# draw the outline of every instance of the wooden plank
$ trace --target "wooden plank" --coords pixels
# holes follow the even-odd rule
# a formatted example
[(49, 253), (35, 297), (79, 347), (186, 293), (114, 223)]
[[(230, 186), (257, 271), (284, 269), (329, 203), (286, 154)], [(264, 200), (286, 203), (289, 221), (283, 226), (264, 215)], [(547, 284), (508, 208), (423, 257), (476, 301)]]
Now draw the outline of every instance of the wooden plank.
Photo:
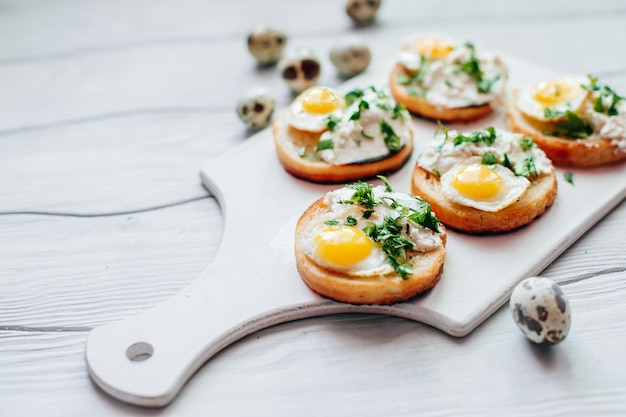
[[(349, 415), (446, 415), (489, 416), (538, 414), (553, 415), (585, 413), (620, 416), (626, 408), (626, 386), (622, 383), (626, 365), (621, 359), (626, 343), (620, 327), (626, 317), (626, 272), (597, 276), (563, 286), (572, 306), (573, 322), (570, 334), (562, 344), (551, 348), (532, 345), (515, 326), (506, 307), (502, 308), (467, 338), (456, 339), (421, 324), (395, 318), (371, 315), (339, 315), (288, 323), (261, 331), (228, 348), (201, 369), (174, 404), (156, 413), (163, 416), (196, 415), (209, 409), (216, 415), (307, 415), (333, 414), (343, 410)], [(12, 400), (0, 403), (4, 416), (45, 409), (70, 414), (145, 416), (143, 410), (112, 401), (88, 382), (82, 356), (84, 333), (21, 333), (2, 331), (0, 349), (3, 371), (0, 375), (0, 396)]]
[(213, 258), (221, 239), (221, 213), (214, 199), (205, 199), (160, 210), (114, 216), (83, 218), (56, 216), (0, 216), (0, 257), (3, 261), (0, 265), (0, 327), (29, 330), (45, 328), (50, 331), (66, 328), (89, 328), (136, 314), (174, 295), (200, 274)]

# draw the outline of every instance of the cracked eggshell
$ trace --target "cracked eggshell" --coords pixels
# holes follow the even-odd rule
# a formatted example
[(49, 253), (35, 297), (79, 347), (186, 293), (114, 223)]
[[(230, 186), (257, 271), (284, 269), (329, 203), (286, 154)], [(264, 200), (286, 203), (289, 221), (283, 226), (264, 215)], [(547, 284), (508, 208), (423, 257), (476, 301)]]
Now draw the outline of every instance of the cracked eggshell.
[(514, 288), (509, 305), (514, 321), (523, 333), (532, 341), (539, 344), (557, 344), (565, 339), (570, 328), (571, 320), (571, 312), (569, 302), (566, 296), (558, 285), (550, 279), (538, 277), (531, 277), (522, 281)]
[(246, 92), (238, 101), (237, 106), (237, 113), (239, 117), (250, 130), (258, 130), (268, 125), (270, 121), (275, 108), (275, 99), (266, 89), (259, 87)]
[(294, 93), (298, 94), (310, 87), (316, 85), (321, 73), (321, 65), (319, 60), (312, 50), (305, 48), (300, 48), (284, 56), (278, 63), (278, 69), (283, 79)]
[(350, 77), (358, 74), (364, 71), (369, 65), (371, 61), (371, 53), (368, 46), (361, 42), (356, 41), (353, 41), (338, 45), (332, 48), (329, 55), (330, 60), (342, 76)]
[(254, 30), (248, 35), (247, 42), (249, 52), (253, 55), (260, 65), (270, 65), (276, 63), (280, 58), (287, 43), (287, 37), (285, 33), (278, 29), (267, 27), (262, 27)]
[(346, 12), (354, 22), (359, 23), (364, 23), (373, 20), (381, 4), (381, 0), (347, 0), (346, 5)]

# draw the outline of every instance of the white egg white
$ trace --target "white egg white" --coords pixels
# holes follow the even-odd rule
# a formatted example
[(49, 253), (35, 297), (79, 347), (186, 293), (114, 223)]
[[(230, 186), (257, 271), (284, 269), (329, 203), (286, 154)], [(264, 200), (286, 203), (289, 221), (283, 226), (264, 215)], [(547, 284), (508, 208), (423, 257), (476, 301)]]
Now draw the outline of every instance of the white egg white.
[[(580, 86), (587, 85), (589, 81), (586, 76), (573, 76), (564, 76), (557, 79), (538, 83), (519, 90), (517, 96), (515, 103), (517, 109), (529, 118), (539, 121), (556, 121), (564, 118), (566, 111), (571, 111), (575, 113), (581, 112), (589, 96), (589, 92)], [(553, 89), (555, 89), (556, 102), (552, 103), (542, 103), (536, 99), (536, 95), (539, 91)]]
[(316, 89), (324, 88), (330, 90), (336, 94), (334, 91), (325, 87), (314, 86), (306, 90), (297, 96), (291, 104), (287, 116), (287, 121), (289, 125), (299, 130), (311, 132), (322, 132), (328, 129), (327, 122), (329, 116), (341, 117), (343, 110), (343, 102), (342, 106), (328, 113), (322, 114), (312, 114), (303, 109), (302, 102), (307, 95)]
[(519, 200), (531, 183), (525, 178), (520, 176), (516, 176), (512, 171), (500, 165), (488, 166), (503, 179), (503, 184), (495, 195), (486, 199), (474, 199), (459, 192), (453, 185), (453, 179), (459, 172), (462, 169), (469, 165), (476, 164), (480, 164), (480, 158), (469, 158), (458, 163), (441, 176), (440, 180), (443, 194), (450, 201), (465, 206), (488, 212), (497, 212), (509, 206)]

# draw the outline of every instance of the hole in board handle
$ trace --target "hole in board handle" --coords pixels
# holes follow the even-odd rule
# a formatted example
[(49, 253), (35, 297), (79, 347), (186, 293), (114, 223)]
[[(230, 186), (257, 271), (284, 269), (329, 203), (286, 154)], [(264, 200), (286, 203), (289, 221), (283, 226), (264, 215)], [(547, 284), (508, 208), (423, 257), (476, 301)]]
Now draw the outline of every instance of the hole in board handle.
[(148, 343), (144, 342), (137, 342), (128, 347), (126, 351), (126, 355), (129, 360), (133, 362), (142, 362), (150, 358), (154, 354), (154, 349), (152, 345)]

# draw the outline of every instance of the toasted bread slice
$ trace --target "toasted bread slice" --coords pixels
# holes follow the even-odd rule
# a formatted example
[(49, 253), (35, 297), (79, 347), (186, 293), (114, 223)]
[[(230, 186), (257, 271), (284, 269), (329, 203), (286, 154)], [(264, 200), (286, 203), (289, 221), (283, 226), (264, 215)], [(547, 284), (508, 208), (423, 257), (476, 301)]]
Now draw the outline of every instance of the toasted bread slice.
[(549, 130), (547, 125), (535, 123), (518, 110), (515, 104), (518, 92), (513, 90), (511, 99), (508, 101), (506, 115), (509, 131), (517, 132), (532, 137), (534, 142), (542, 149), (556, 166), (589, 167), (607, 165), (626, 160), (626, 149), (620, 147), (614, 140), (599, 138), (569, 139), (546, 135), (542, 131)]
[(510, 231), (526, 225), (545, 212), (553, 203), (557, 192), (557, 182), (555, 173), (541, 175), (540, 177), (532, 180), (530, 186), (517, 202), (497, 212), (488, 212), (451, 202), (442, 194), (440, 177), (416, 165), (412, 174), (411, 189), (413, 194), (422, 197), (431, 204), (433, 210), (443, 224), (452, 229), (472, 234), (486, 234)]
[(304, 282), (314, 291), (322, 295), (340, 302), (356, 304), (367, 304), (388, 305), (398, 302), (407, 300), (434, 287), (438, 281), (442, 272), (445, 255), (446, 230), (444, 226), (440, 224), (440, 236), (444, 245), (428, 252), (416, 253), (410, 258), (414, 273), (404, 279), (394, 272), (385, 274), (376, 274), (364, 276), (356, 276), (326, 268), (319, 265), (304, 252), (305, 236), (304, 230), (307, 224), (330, 209), (324, 203), (323, 197), (309, 207), (302, 215), (297, 223), (295, 235), (295, 251), (297, 268)]
[(397, 63), (390, 74), (389, 83), (391, 94), (395, 101), (404, 105), (411, 112), (415, 114), (429, 119), (450, 122), (467, 122), (476, 120), (485, 117), (492, 111), (492, 107), (490, 103), (481, 105), (462, 107), (449, 107), (432, 104), (422, 98), (411, 94), (405, 85), (398, 83), (398, 75), (405, 73), (403, 66)]
[(313, 160), (300, 156), (300, 150), (304, 147), (315, 149), (320, 138), (321, 133), (302, 131), (294, 128), (286, 123), (282, 114), (273, 121), (273, 135), (278, 159), (286, 171), (297, 177), (319, 183), (339, 183), (362, 179), (372, 178), (380, 174), (391, 173), (401, 168), (411, 156), (413, 149), (413, 140), (412, 136), (400, 150), (382, 158), (361, 163), (355, 163), (336, 165), (332, 165), (320, 160)]

